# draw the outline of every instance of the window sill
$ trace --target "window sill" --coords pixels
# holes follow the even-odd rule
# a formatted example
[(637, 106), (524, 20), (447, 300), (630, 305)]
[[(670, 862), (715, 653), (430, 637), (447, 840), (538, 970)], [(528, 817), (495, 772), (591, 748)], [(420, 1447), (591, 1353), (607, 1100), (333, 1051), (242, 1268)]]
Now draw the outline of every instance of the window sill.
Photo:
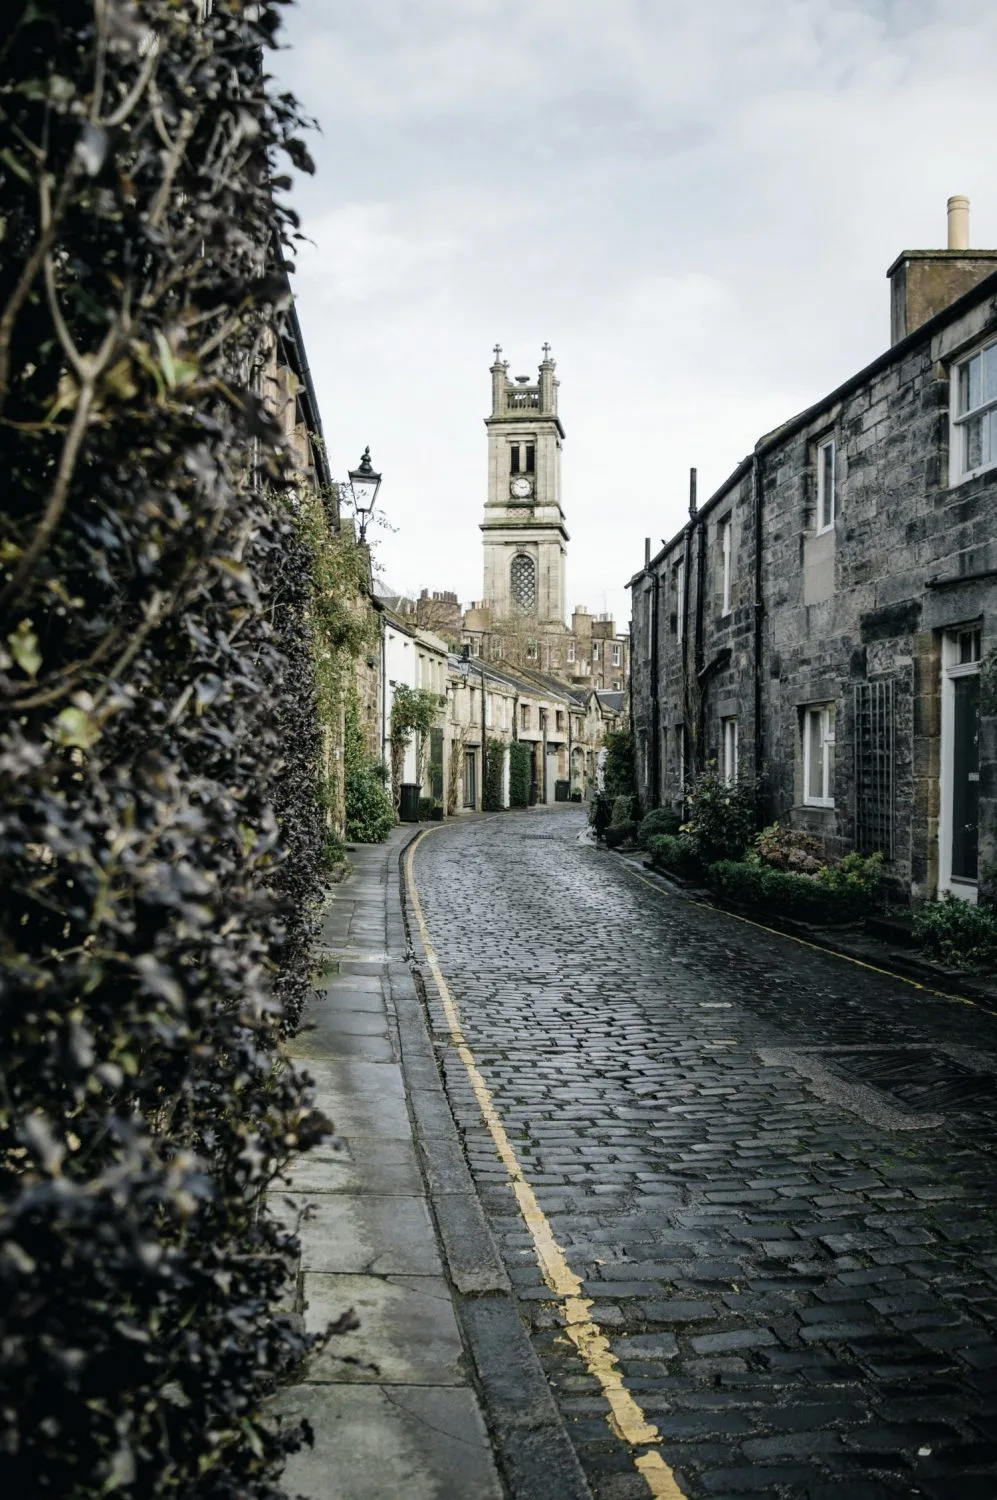
[(973, 480), (994, 474), (997, 469), (997, 460), (995, 462), (976, 470), (967, 472), (954, 478), (950, 474), (949, 478), (948, 489), (953, 490)]
[(806, 801), (794, 807), (793, 811), (808, 812), (832, 812), (836, 809), (833, 799), (825, 801)]
[(835, 523), (833, 520), (829, 525), (816, 529), (813, 534), (816, 537), (824, 536), (834, 532), (835, 528)]

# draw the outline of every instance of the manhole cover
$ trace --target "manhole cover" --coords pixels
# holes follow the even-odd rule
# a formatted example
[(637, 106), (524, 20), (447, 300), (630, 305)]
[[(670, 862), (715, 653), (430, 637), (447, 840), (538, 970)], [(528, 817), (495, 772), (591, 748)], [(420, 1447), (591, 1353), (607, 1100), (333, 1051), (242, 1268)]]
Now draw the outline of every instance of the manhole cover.
[(926, 1049), (883, 1048), (858, 1050), (834, 1055), (833, 1066), (837, 1071), (891, 1095), (909, 1109), (919, 1112), (978, 1107), (997, 1103), (997, 1077), (989, 1073), (980, 1073), (943, 1054), (934, 1053)]

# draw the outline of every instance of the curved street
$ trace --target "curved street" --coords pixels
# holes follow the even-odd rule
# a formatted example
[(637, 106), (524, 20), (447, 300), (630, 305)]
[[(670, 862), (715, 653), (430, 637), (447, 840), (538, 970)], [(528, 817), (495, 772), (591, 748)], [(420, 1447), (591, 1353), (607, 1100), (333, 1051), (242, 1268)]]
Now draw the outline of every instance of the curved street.
[[(992, 1153), (997, 1103), (997, 1017), (671, 894), (641, 867), (586, 843), (583, 814), (562, 808), (448, 823), (419, 842), (412, 867), (430, 938), (459, 1014), (460, 1029), (524, 1179), (610, 1350), (609, 1373), (598, 1342), (566, 1337), (570, 1301), (544, 1278), (527, 1220), (446, 1017), (430, 996), (435, 1039), (476, 1184), (540, 1359), (598, 1500), (677, 1494), (693, 1497), (756, 1494), (842, 1500), (921, 1495), (940, 1500), (990, 1500), (997, 1491), (997, 1233)], [(621, 1374), (624, 1397), (657, 1431), (624, 1443), (605, 1391)], [(664, 1479), (640, 1460), (660, 1452)]]

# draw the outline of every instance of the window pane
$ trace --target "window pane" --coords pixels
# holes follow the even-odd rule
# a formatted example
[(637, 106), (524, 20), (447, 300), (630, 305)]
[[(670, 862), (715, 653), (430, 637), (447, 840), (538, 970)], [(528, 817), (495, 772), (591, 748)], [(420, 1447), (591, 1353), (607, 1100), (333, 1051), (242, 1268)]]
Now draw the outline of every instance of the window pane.
[(820, 503), (819, 526), (822, 530), (831, 525), (834, 519), (834, 443), (829, 443), (820, 449)]
[(807, 799), (819, 799), (823, 797), (823, 774), (822, 770), (823, 754), (822, 716), (819, 710), (810, 710), (806, 716), (806, 726), (808, 753), (808, 771), (806, 793)]
[(983, 417), (976, 417), (969, 420), (964, 427), (965, 436), (964, 441), (965, 447), (964, 470), (968, 472), (981, 468), (983, 460)]
[(515, 444), (511, 446), (510, 453), (511, 458), (510, 471), (513, 475), (519, 473), (520, 467), (520, 446)]
[(535, 472), (535, 445), (529, 444), (526, 447), (526, 472), (531, 473)]
[(983, 361), (981, 355), (975, 355), (964, 367), (966, 379), (964, 387), (965, 398), (962, 410), (966, 411), (975, 409), (980, 403), (982, 399), (982, 381)]
[(834, 799), (834, 707), (828, 710), (828, 737), (825, 742), (825, 765), (826, 773), (825, 790), (824, 795)]
[(993, 343), (983, 352), (984, 372), (983, 388), (983, 399), (990, 401), (997, 398), (997, 343)]

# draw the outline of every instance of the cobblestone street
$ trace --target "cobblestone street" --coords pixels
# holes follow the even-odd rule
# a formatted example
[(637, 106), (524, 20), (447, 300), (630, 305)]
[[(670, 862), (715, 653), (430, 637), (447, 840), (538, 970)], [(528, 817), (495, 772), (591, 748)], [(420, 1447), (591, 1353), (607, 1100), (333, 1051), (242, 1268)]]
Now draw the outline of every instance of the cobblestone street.
[[(921, 1495), (937, 1500), (992, 1500), (997, 1493), (997, 1229), (992, 1133), (997, 1112), (997, 1017), (669, 894), (641, 869), (582, 841), (584, 815), (571, 808), (451, 823), (420, 841), (413, 869), (432, 944), (459, 1011), (462, 1031), (526, 1178), (617, 1359), (627, 1390), (661, 1437), (660, 1451), (686, 1497), (758, 1495), (842, 1500)], [(556, 1399), (597, 1500), (648, 1496), (632, 1450), (613, 1433), (601, 1385), (562, 1328), (563, 1310), (540, 1271), (532, 1239), (436, 997), (429, 995), (435, 1039), (476, 1184)]]

